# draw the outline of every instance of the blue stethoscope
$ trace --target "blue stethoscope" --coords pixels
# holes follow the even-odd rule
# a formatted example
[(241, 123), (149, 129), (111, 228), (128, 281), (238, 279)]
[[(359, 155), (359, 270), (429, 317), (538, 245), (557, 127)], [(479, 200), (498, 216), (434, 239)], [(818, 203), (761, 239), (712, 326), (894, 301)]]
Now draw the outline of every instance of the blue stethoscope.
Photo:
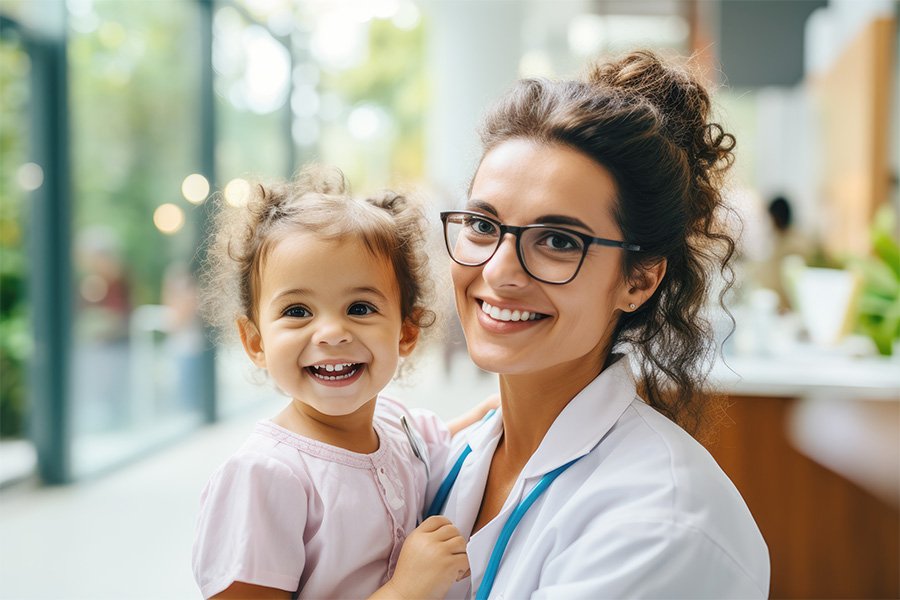
[[(475, 596), (476, 600), (486, 600), (489, 596), (495, 581), (498, 570), (508, 543), (517, 526), (527, 511), (556, 478), (580, 458), (579, 457), (549, 472), (543, 476), (527, 496), (514, 510), (504, 525), (491, 553), (484, 576)], [(471, 447), (467, 444), (451, 470), (442, 482), (433, 501), (425, 514), (425, 518), (440, 514), (443, 510), (453, 486), (466, 459), (472, 451)], [(494, 411), (490, 411), (483, 420), (487, 421), (493, 415)]]

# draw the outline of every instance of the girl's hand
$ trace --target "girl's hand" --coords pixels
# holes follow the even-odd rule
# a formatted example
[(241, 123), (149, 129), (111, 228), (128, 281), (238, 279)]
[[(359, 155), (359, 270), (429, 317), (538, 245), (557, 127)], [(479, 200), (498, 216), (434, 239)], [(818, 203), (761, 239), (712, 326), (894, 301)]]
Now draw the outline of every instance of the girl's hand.
[(442, 516), (433, 516), (426, 520), (410, 534), (403, 545), (393, 577), (369, 599), (439, 599), (444, 597), (453, 583), (469, 576), (469, 567), (466, 551), (466, 541), (448, 519)]
[(447, 423), (447, 426), (452, 436), (456, 434), (463, 429), (479, 421), (492, 409), (497, 409), (500, 405), (500, 394), (493, 394), (479, 404), (459, 417)]

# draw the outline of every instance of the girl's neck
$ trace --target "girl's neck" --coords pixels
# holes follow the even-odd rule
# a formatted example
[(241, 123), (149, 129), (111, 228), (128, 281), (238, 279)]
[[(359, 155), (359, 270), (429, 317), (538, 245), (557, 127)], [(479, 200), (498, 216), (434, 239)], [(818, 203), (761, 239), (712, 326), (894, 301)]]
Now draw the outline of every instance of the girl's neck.
[(321, 413), (301, 401), (295, 399), (271, 420), (276, 424), (298, 434), (320, 442), (358, 453), (369, 454), (375, 452), (379, 447), (379, 440), (373, 425), (374, 412), (376, 400), (373, 399), (351, 414), (334, 416)]
[(500, 375), (501, 402), (504, 433), (497, 450), (507, 462), (523, 466), (537, 449), (550, 427), (569, 402), (601, 372), (609, 356), (608, 351), (590, 353), (580, 359), (552, 367), (540, 372), (517, 375)]

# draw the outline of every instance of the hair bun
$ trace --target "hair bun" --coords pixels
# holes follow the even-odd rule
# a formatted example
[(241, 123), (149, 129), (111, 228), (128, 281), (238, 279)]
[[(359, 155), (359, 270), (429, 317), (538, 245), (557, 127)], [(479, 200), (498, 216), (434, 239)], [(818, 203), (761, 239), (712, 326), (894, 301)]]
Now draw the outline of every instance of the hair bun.
[(664, 63), (657, 55), (649, 51), (641, 50), (629, 54), (615, 61), (593, 65), (588, 72), (586, 78), (589, 83), (618, 91), (625, 94), (640, 96), (654, 107), (662, 118), (662, 129), (671, 142), (685, 150), (689, 154), (690, 162), (697, 165), (704, 173), (705, 178), (716, 177), (730, 167), (734, 159), (732, 151), (735, 146), (735, 138), (718, 124), (709, 122), (711, 110), (710, 97), (697, 77), (688, 70)]

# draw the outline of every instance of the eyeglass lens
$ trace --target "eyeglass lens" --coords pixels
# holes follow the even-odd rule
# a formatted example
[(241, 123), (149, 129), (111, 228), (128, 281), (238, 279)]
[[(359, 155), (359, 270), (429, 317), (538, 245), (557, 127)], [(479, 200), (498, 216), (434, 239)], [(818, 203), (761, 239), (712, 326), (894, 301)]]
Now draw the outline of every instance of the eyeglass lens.
[[(534, 277), (549, 282), (564, 282), (574, 277), (580, 265), (584, 252), (584, 243), (582, 239), (565, 231), (547, 227), (531, 227), (520, 231), (519, 247), (521, 259), (526, 270)], [(501, 234), (498, 225), (492, 221), (467, 214), (453, 214), (448, 216), (445, 222), (445, 229), (448, 248), (453, 259), (462, 264), (475, 266), (482, 264), (491, 258), (501, 240)]]

